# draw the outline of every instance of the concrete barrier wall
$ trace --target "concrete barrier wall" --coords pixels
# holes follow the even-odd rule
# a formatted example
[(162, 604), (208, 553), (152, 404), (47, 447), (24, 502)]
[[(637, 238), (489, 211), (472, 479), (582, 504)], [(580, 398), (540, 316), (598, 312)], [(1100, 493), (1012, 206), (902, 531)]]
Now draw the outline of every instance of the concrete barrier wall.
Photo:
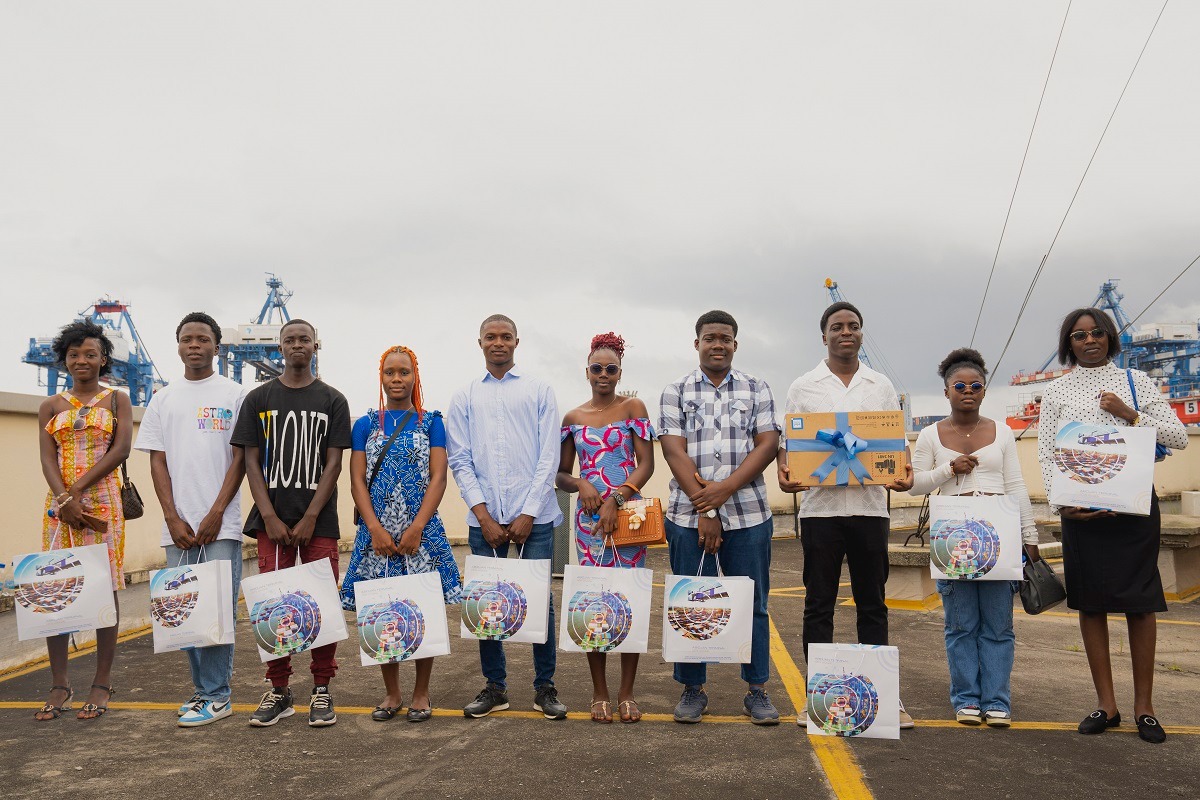
[[(0, 501), (5, 509), (5, 526), (0, 535), (0, 562), (11, 563), (12, 556), (41, 549), (42, 511), (47, 489), (38, 461), (37, 410), (44, 397), (0, 392), (0, 450), (4, 455), (4, 473), (0, 485)], [(125, 561), (127, 571), (156, 568), (164, 564), (160, 538), (163, 521), (150, 479), (149, 456), (135, 450), (129, 461), (129, 472), (146, 502), (146, 516), (127, 523)], [(1176, 497), (1183, 491), (1200, 489), (1200, 438), (1188, 448), (1157, 466), (1154, 481), (1160, 496)], [(1044, 500), (1045, 494), (1036, 458), (1037, 437), (1028, 434), (1017, 444), (1021, 464), (1032, 498)], [(466, 508), (452, 477), (439, 511), (450, 534), (466, 536)], [(352, 504), (348, 465), (339, 481), (339, 512), (343, 525), (343, 536), (351, 535)], [(643, 491), (649, 496), (667, 497), (670, 473), (656, 445), (656, 473)], [(793, 497), (780, 491), (770, 470), (767, 481), (769, 501), (776, 513), (791, 513)], [(920, 504), (920, 499), (897, 494), (892, 501), (894, 508)], [(242, 489), (243, 514), (250, 508), (251, 500), (247, 486)], [(134, 408), (135, 429), (140, 423), (143, 409)], [(1200, 430), (1192, 430), (1192, 437), (1200, 437)]]

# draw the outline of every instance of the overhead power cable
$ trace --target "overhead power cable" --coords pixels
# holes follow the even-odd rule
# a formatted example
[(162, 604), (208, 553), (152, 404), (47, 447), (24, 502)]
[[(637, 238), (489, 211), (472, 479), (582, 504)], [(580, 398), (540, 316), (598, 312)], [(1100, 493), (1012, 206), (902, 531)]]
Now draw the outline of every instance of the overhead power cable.
[(1024, 311), (1040, 277), (1043, 273), (1047, 262), (1093, 163), (1101, 145), (1117, 111), (1170, 0), (1165, 0), (1133, 65), (1080, 179), (1049, 246), (1042, 260), (1034, 274), (1009, 336), (1008, 341), (992, 369), (992, 376), (994, 377), (1016, 331)]
[(1121, 329), (1120, 333), (1123, 334), (1129, 329), (1179, 280), (1200, 260), (1200, 254), (1186, 266), (1183, 269), (1154, 299), (1125, 326)]
[(1006, 213), (981, 301), (969, 346), (973, 347), (990, 287), (996, 268), (1000, 252), (1032, 141), (1063, 35), (1073, 0), (1069, 0), (1060, 28), (1038, 102)]

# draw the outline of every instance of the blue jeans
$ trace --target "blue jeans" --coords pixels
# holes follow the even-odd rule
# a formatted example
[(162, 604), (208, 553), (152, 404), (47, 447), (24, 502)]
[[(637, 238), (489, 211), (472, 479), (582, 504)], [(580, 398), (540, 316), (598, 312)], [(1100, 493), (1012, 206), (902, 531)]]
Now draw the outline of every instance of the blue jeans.
[[(228, 700), (231, 695), (230, 683), (232, 678), (234, 659), (234, 644), (186, 649), (192, 676), (194, 690), (202, 699), (221, 702)], [(223, 560), (230, 561), (233, 581), (233, 603), (236, 612), (243, 563), (242, 556), (242, 541), (238, 540), (218, 540), (205, 546), (203, 560), (198, 547), (184, 552), (173, 544), (164, 546), (168, 568), (182, 564)]]
[(1017, 583), (1010, 581), (960, 581), (938, 580), (937, 587), (942, 599), (945, 615), (945, 643), (950, 676), (950, 697), (953, 708), (957, 711), (968, 706), (980, 708), (984, 712), (996, 709), (1010, 714), (1010, 678), (1014, 660), (1015, 636), (1013, 625), (1013, 596)]
[[(553, 679), (556, 666), (556, 631), (553, 595), (549, 603), (548, 635), (546, 643), (532, 645), (535, 674), (533, 684), (535, 689), (544, 685), (554, 686)], [(506, 660), (502, 641), (480, 639), (479, 643), (480, 659), (483, 675), (491, 683), (506, 687)], [(552, 523), (533, 524), (532, 530), (521, 551), (521, 558), (552, 560), (554, 527)], [(493, 557), (493, 549), (484, 539), (481, 528), (469, 526), (469, 543), (472, 554)], [(496, 555), (506, 559), (509, 549), (509, 542), (495, 549)]]
[[(751, 685), (765, 684), (769, 678), (769, 619), (767, 609), (773, 521), (769, 520), (747, 528), (724, 531), (718, 554), (722, 571), (725, 575), (750, 577), (754, 581), (751, 662), (741, 666), (741, 678)], [(704, 552), (699, 543), (698, 529), (682, 527), (664, 519), (672, 574), (696, 576)], [(676, 663), (674, 667), (674, 680), (685, 685), (700, 685), (706, 682), (706, 664)], [(704, 557), (702, 575), (716, 576), (716, 563), (712, 557)]]

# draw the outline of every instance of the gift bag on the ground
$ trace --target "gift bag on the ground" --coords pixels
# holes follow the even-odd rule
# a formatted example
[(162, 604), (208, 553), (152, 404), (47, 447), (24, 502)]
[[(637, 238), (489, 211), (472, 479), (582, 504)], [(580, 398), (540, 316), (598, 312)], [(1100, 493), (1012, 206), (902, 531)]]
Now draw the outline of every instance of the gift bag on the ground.
[(450, 654), (448, 626), (446, 620), (445, 603), (440, 576), (437, 571), (360, 581), (354, 584), (361, 664), (368, 666)]
[(18, 639), (27, 640), (86, 630), (105, 629), (116, 624), (117, 617), (107, 545), (98, 544), (47, 551), (17, 557), (14, 575), (15, 585), (14, 592)]
[(1022, 576), (1021, 556), (1022, 544), (1019, 506), (1015, 498), (1004, 496), (968, 496), (934, 495), (929, 498), (930, 526), (930, 571), (933, 579), (966, 580), (1020, 580)]
[(185, 563), (150, 572), (150, 601), (154, 652), (159, 653), (189, 648), (233, 644), (235, 632), (231, 563), (226, 560), (202, 561), (202, 550), (195, 563)]
[(460, 629), (460, 637), (544, 644), (548, 638), (548, 621), (551, 598), (551, 561), (498, 558), (471, 554), (466, 559)]
[(718, 564), (717, 577), (667, 575), (665, 584), (663, 624), (663, 659), (668, 662), (695, 663), (750, 663), (751, 657), (754, 582), (751, 578), (722, 575)]
[(899, 657), (897, 647), (873, 645), (814, 643), (809, 645), (807, 691), (808, 735), (899, 739)]
[[(1061, 424), (1055, 436), (1052, 481), (1048, 488), (1050, 504), (1100, 509), (1145, 516), (1150, 514), (1156, 439), (1156, 429), (1125, 426), (1110, 426), (1068, 421)], [(1050, 435), (1049, 431), (1042, 430), (1039, 435)]]
[(349, 638), (331, 562), (326, 557), (315, 561), (246, 578), (241, 583), (260, 658), (264, 662), (301, 652)]
[(648, 649), (648, 633), (652, 593), (653, 571), (649, 569), (566, 565), (564, 573), (560, 629), (558, 640), (562, 650), (607, 653), (645, 653)]

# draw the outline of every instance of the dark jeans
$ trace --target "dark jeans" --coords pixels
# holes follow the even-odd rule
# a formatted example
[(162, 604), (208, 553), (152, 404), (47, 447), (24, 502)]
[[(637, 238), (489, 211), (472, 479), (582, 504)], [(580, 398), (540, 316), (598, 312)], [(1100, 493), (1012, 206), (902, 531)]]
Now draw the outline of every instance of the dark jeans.
[(833, 643), (835, 609), (843, 561), (848, 561), (852, 593), (856, 607), (858, 641), (863, 644), (888, 645), (888, 619), (885, 601), (885, 586), (889, 573), (888, 550), (889, 519), (885, 517), (852, 516), (848, 517), (808, 517), (800, 520), (803, 555), (803, 580), (806, 591), (802, 637), (806, 661), (810, 643)]
[[(533, 684), (535, 688), (545, 685), (554, 685), (553, 680), (556, 664), (556, 632), (553, 595), (549, 603), (548, 635), (546, 643), (532, 645), (535, 674)], [(506, 661), (503, 644), (499, 641), (480, 639), (479, 646), (482, 671), (487, 681), (506, 688)], [(552, 559), (554, 526), (549, 523), (533, 524), (532, 530), (522, 549), (518, 546), (523, 559)], [(483, 538), (481, 527), (469, 527), (469, 543), (472, 554), (493, 557), (493, 549)], [(506, 543), (494, 551), (501, 558), (507, 557), (510, 544)]]
[[(764, 684), (769, 680), (770, 657), (770, 626), (767, 608), (769, 589), (773, 520), (769, 519), (764, 522), (747, 528), (725, 531), (718, 555), (723, 574), (748, 577), (754, 580), (751, 662), (741, 666), (741, 677), (749, 684)], [(696, 575), (704, 553), (699, 544), (698, 529), (682, 527), (664, 519), (672, 574), (690, 576)], [(702, 663), (675, 663), (674, 679), (685, 686), (705, 684), (707, 665)], [(716, 576), (716, 561), (711, 557), (704, 557), (702, 575)]]
[[(263, 530), (256, 533), (258, 545), (258, 563), (260, 574), (296, 566), (297, 546), (276, 545)], [(310, 669), (315, 685), (327, 685), (336, 672), (338, 667), (335, 657), (337, 641), (311, 650), (311, 662)], [(325, 537), (313, 537), (308, 544), (299, 548), (300, 559), (306, 563), (327, 557), (331, 562), (335, 581), (339, 574), (337, 540)], [(266, 676), (274, 688), (286, 687), (293, 672), (290, 655), (267, 662)]]

